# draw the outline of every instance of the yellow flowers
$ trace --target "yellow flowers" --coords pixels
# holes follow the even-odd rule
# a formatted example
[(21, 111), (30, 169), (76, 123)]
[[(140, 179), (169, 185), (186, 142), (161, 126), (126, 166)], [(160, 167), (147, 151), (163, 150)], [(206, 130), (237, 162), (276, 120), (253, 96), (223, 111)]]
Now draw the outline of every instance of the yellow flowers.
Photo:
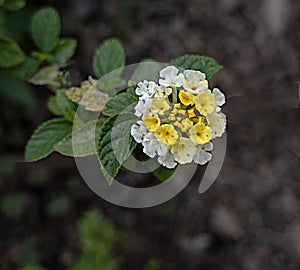
[[(175, 66), (168, 66), (160, 72), (161, 78), (158, 83), (145, 81), (138, 84), (136, 92), (140, 100), (135, 108), (135, 115), (143, 119), (136, 122), (138, 123), (132, 126), (131, 133), (135, 140), (143, 145), (143, 152), (151, 157), (158, 156), (158, 162), (168, 168), (173, 168), (178, 164), (185, 164), (193, 161), (198, 164), (202, 165), (208, 162), (212, 156), (208, 151), (212, 150), (213, 146), (210, 141), (216, 137), (220, 137), (225, 132), (226, 122), (226, 116), (222, 113), (220, 108), (225, 102), (225, 96), (219, 89), (215, 88), (211, 91), (208, 87), (208, 83), (204, 74), (199, 71), (186, 70), (181, 74)], [(168, 90), (162, 93), (162, 89)]]
[(178, 133), (175, 129), (173, 125), (169, 124), (164, 124), (160, 126), (154, 134), (156, 138), (157, 138), (159, 142), (164, 144), (168, 146), (171, 146), (176, 144), (178, 139)]
[(160, 120), (157, 114), (153, 114), (153, 115), (148, 112), (150, 111), (145, 111), (144, 115), (143, 115), (142, 119), (144, 122), (145, 127), (151, 132), (155, 132), (160, 126)]
[(212, 132), (210, 128), (203, 123), (198, 123), (192, 127), (189, 131), (191, 141), (195, 144), (204, 144), (208, 142), (212, 139)]
[(179, 98), (182, 104), (186, 106), (193, 105), (194, 105), (195, 101), (195, 97), (192, 93), (184, 91), (185, 90), (180, 90), (179, 94)]

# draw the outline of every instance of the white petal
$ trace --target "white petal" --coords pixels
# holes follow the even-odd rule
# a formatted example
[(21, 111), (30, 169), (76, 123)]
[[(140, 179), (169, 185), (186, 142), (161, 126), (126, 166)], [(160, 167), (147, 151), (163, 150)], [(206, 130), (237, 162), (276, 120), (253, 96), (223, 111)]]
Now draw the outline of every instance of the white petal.
[(158, 158), (158, 162), (164, 166), (170, 169), (174, 168), (177, 164), (174, 160), (174, 159), (173, 155), (169, 152), (167, 154), (163, 156), (159, 156)]
[(208, 125), (211, 129), (212, 131), (213, 138), (217, 137), (221, 137), (225, 130), (226, 126), (226, 117), (223, 113), (219, 113), (215, 112), (211, 114), (210, 113), (207, 117)]
[(225, 96), (218, 88), (214, 88), (213, 91), (212, 91), (216, 98), (216, 104), (219, 106), (223, 106), (221, 105), (225, 104)]
[(197, 148), (197, 152), (194, 158), (194, 162), (198, 164), (203, 165), (207, 163), (207, 162), (211, 160), (212, 156), (211, 153), (207, 152), (204, 150), (203, 149), (201, 145), (200, 144)]

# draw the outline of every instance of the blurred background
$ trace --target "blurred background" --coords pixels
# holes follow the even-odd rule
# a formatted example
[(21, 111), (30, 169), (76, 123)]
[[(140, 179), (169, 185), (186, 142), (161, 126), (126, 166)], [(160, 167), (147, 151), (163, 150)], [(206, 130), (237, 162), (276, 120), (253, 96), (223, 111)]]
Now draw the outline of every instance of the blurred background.
[(189, 53), (203, 54), (214, 57), (225, 67), (210, 83), (212, 87), (217, 85), (228, 96), (224, 111), (228, 117), (228, 142), (225, 162), (217, 180), (211, 188), (203, 194), (196, 193), (204, 168), (200, 168), (191, 183), (176, 197), (164, 204), (147, 209), (128, 209), (119, 207), (106, 202), (91, 191), (80, 177), (73, 159), (54, 153), (47, 159), (33, 163), (23, 163), (24, 147), (33, 130), (42, 122), (53, 117), (46, 107), (46, 102), (51, 93), (47, 88), (19, 85), (12, 87), (0, 87), (1, 106), (0, 135), (0, 270), (19, 269), (35, 270), (42, 269), (127, 269), (162, 270), (184, 269), (246, 269), (300, 270), (300, 123), (298, 101), (300, 46), (300, 2), (296, 0), (209, 0), (148, 0), (144, 1), (130, 0), (97, 1), (91, 0), (41, 1), (32, 0), (20, 11), (7, 15), (7, 22), (0, 27), (1, 31), (8, 26), (12, 34), (27, 53), (34, 47), (27, 31), (32, 13), (40, 7), (47, 5), (57, 8), (62, 18), (63, 36), (70, 36), (78, 39), (78, 47), (74, 58), (69, 67), (74, 84), (78, 83), (92, 73), (91, 61), (94, 50), (107, 37), (118, 37), (124, 45), (127, 56), (127, 64), (132, 64), (149, 57), (160, 62), (167, 62), (172, 58)]

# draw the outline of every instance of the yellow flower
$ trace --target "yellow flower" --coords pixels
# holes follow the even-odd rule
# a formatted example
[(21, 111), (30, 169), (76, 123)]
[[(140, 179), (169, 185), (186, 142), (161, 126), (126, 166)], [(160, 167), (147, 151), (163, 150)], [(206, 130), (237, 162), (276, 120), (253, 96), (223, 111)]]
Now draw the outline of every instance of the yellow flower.
[(149, 111), (146, 111), (143, 116), (142, 119), (144, 122), (145, 127), (151, 132), (154, 132), (159, 128), (160, 124), (160, 120), (157, 114), (150, 114)]
[(186, 132), (193, 126), (193, 122), (187, 118), (185, 119), (181, 122), (181, 124), (180, 128), (182, 132)]
[(195, 104), (196, 108), (201, 114), (206, 116), (207, 115), (215, 111), (216, 109), (216, 99), (214, 94), (209, 90), (203, 90), (196, 96), (195, 100)]
[(189, 132), (191, 141), (195, 144), (204, 144), (208, 142), (212, 139), (212, 133), (211, 129), (204, 124), (203, 123), (199, 123), (190, 128)]
[(151, 106), (151, 111), (156, 113), (163, 114), (165, 111), (170, 109), (170, 106), (166, 98), (158, 97), (157, 97), (153, 99)]
[(185, 90), (180, 90), (179, 94), (179, 98), (182, 104), (186, 106), (193, 105), (194, 105), (195, 101), (195, 97), (192, 93), (184, 91)]
[(178, 134), (173, 125), (169, 124), (163, 124), (158, 128), (154, 134), (156, 138), (157, 138), (159, 142), (164, 144), (168, 146), (171, 146), (176, 144), (178, 139)]
[(194, 106), (192, 109), (187, 110), (188, 114), (188, 117), (191, 118), (196, 117), (195, 110)]

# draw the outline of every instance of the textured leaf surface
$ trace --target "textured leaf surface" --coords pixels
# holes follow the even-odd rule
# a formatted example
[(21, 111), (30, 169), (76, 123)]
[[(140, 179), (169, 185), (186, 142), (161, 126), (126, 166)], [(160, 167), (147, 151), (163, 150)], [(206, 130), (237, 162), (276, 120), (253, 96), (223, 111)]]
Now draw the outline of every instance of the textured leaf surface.
[[(106, 74), (122, 67), (125, 65), (125, 54), (122, 45), (119, 40), (115, 39), (109, 39), (105, 41), (96, 49), (96, 50), (93, 57), (93, 68), (95, 73), (98, 78), (100, 78)], [(120, 75), (120, 74), (122, 70), (118, 70), (115, 75)]]
[(25, 59), (25, 54), (16, 42), (8, 37), (0, 36), (0, 68), (8, 68), (16, 66), (22, 63)]
[(111, 117), (119, 114), (127, 108), (129, 108), (133, 104), (138, 101), (138, 97), (135, 93), (135, 86), (133, 86), (128, 88), (126, 92), (122, 93), (119, 94), (109, 100), (106, 104), (105, 109), (101, 112), (105, 115)]
[(176, 58), (170, 61), (169, 65), (173, 65), (179, 68), (185, 69), (189, 69), (198, 70), (206, 74), (206, 76), (208, 80), (212, 78), (215, 74), (223, 68), (216, 60), (212, 58), (207, 56), (195, 55), (185, 55)]
[(65, 137), (72, 132), (72, 123), (67, 120), (62, 118), (54, 119), (45, 122), (36, 129), (27, 144), (25, 151), (25, 161), (35, 161), (43, 158), (50, 154), (53, 150), (54, 145), (60, 141)]
[(41, 51), (45, 52), (49, 52), (56, 44), (58, 40), (60, 34), (61, 28), (61, 24), (59, 15), (55, 9), (50, 7), (49, 7), (38, 10), (35, 14), (32, 21), (31, 30), (32, 37), (36, 45)]
[(77, 44), (77, 41), (74, 39), (68, 38), (64, 38), (66, 39), (60, 39), (53, 49), (52, 49), (50, 53), (51, 55), (50, 62), (60, 63), (68, 60), (74, 55)]
[[(61, 141), (55, 145), (54, 149), (64, 155), (76, 157), (81, 157), (89, 155), (97, 154), (96, 142), (98, 142), (100, 133), (104, 122), (104, 120), (94, 120), (86, 123), (77, 130), (70, 134)], [(73, 144), (77, 145), (73, 150)]]
[(102, 172), (108, 183), (111, 184), (118, 172), (121, 167), (122, 163), (128, 158), (136, 146), (136, 143), (130, 134), (130, 128), (136, 121), (132, 114), (128, 113), (124, 113), (118, 119), (118, 116), (114, 116), (106, 121), (102, 129), (99, 137), (98, 150), (98, 156)]

